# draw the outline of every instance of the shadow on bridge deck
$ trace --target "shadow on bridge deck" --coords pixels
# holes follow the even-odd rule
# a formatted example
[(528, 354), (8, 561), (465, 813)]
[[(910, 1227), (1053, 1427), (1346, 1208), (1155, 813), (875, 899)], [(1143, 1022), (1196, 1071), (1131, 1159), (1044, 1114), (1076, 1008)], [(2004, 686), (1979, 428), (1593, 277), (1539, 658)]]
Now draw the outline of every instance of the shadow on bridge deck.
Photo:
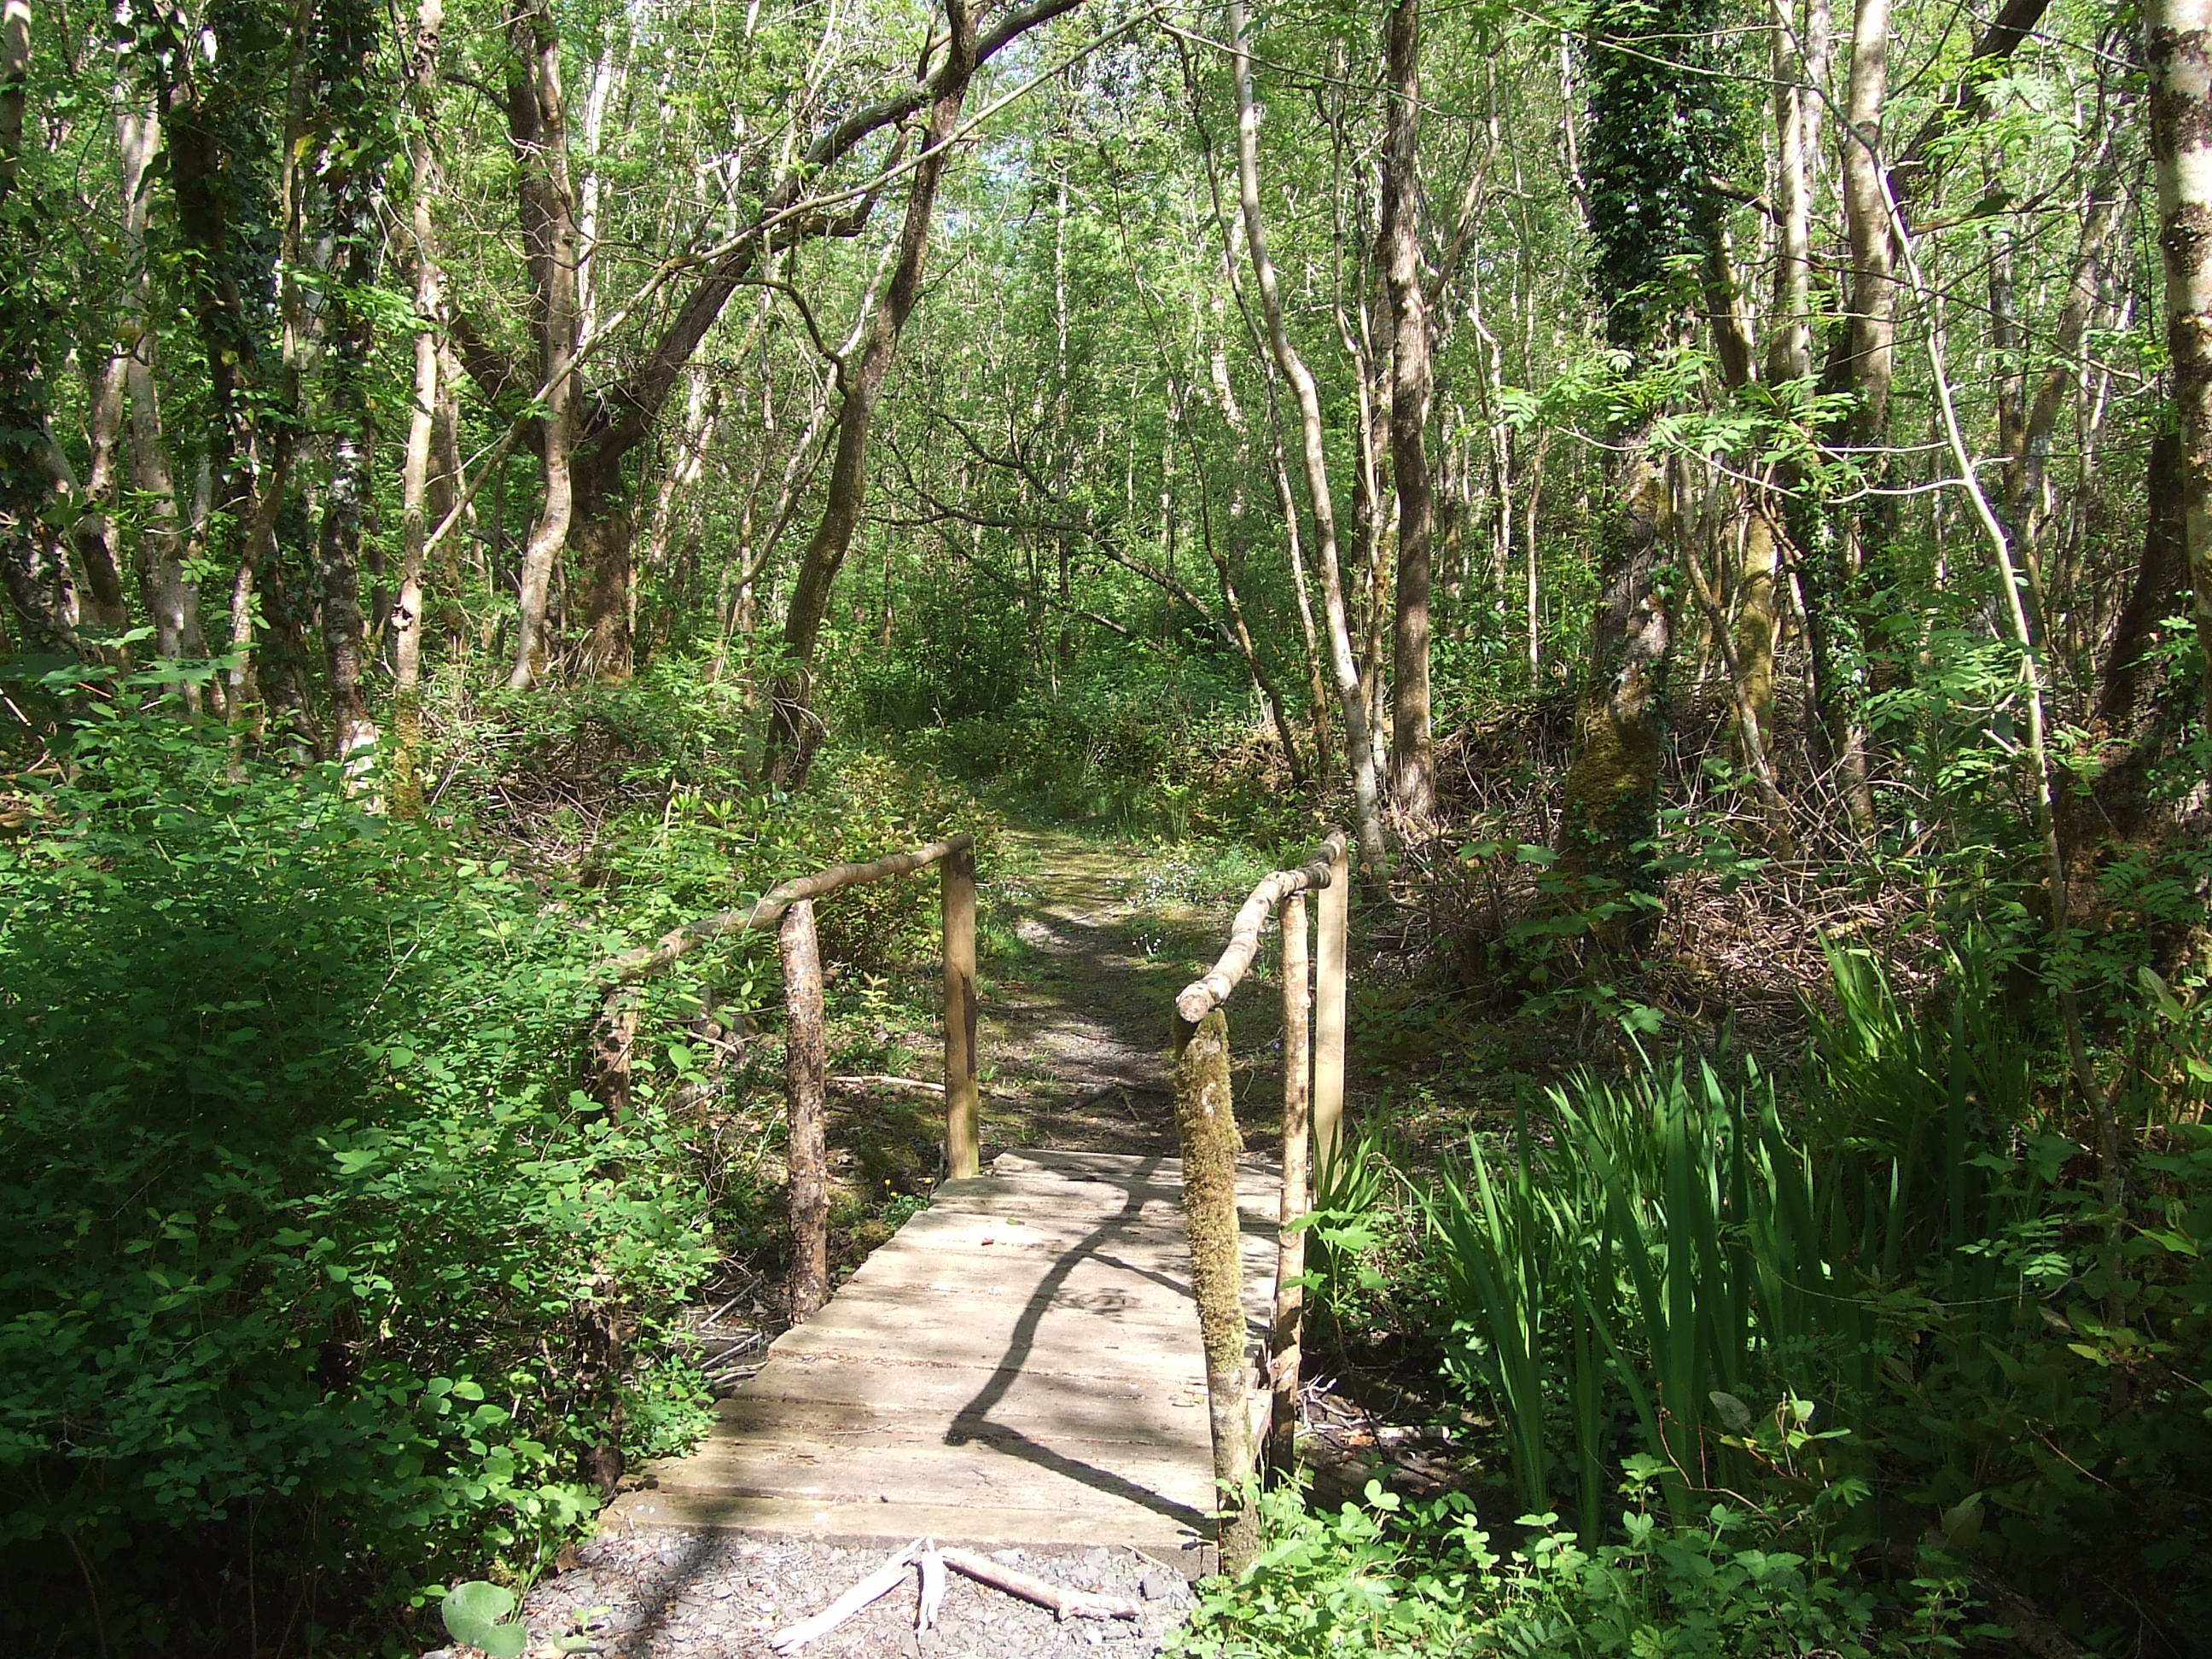
[[(1211, 1464), (1202, 1356), (1182, 1228), (1179, 1161), (1161, 1156), (1042, 1151), (1002, 1155), (982, 1176), (948, 1182), (811, 1321), (779, 1338), (762, 1370), (720, 1407), (716, 1428), (692, 1456), (657, 1464), (607, 1515), (606, 1528), (726, 1528), (836, 1540), (901, 1542), (919, 1535), (988, 1547), (1133, 1547), (1195, 1576), (1208, 1563), (1200, 1542), (1211, 1500)], [(1273, 1283), (1278, 1179), (1255, 1159), (1240, 1184), (1250, 1328), (1260, 1341)]]

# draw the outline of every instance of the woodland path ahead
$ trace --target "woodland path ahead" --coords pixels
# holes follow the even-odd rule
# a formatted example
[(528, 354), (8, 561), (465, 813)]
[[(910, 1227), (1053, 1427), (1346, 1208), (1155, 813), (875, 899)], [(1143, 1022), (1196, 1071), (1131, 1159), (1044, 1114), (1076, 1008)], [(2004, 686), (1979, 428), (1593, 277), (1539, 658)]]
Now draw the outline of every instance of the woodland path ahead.
[[(1165, 1048), (1170, 1000), (1219, 941), (1234, 904), (1189, 907), (1147, 885), (1130, 854), (1075, 836), (1034, 830), (1014, 835), (1005, 872), (979, 872), (994, 919), (1024, 946), (985, 968), (980, 1053), (985, 1066), (985, 1174), (945, 1183), (809, 1322), (777, 1339), (760, 1370), (720, 1404), (714, 1430), (694, 1455), (656, 1465), (608, 1511), (586, 1570), (629, 1580), (593, 1589), (634, 1606), (623, 1629), (627, 1654), (755, 1653), (771, 1626), (805, 1611), (771, 1583), (752, 1588), (786, 1613), (728, 1624), (731, 1563), (777, 1561), (783, 1576), (849, 1549), (856, 1578), (868, 1559), (918, 1536), (1044, 1558), (1031, 1569), (1070, 1583), (1143, 1584), (1158, 1601), (1141, 1627), (1064, 1629), (1013, 1613), (1004, 1632), (933, 1648), (898, 1626), (912, 1612), (895, 1595), (809, 1652), (860, 1655), (1079, 1651), (1097, 1640), (1153, 1639), (1182, 1592), (1161, 1588), (1206, 1571), (1212, 1475), (1202, 1356), (1183, 1231)], [(1255, 1157), (1241, 1187), (1249, 1314), (1259, 1340), (1273, 1287), (1277, 1180)], [(687, 1646), (684, 1632), (719, 1617), (708, 1647)]]
[[(1021, 955), (986, 967), (978, 1048), (992, 1076), (984, 1103), (986, 1147), (1039, 1147), (1171, 1156), (1176, 1150), (1167, 1054), (1171, 1005), (1176, 993), (1212, 963), (1243, 890), (1194, 902), (1187, 895), (1194, 884), (1170, 857), (1063, 830), (1028, 829), (1002, 836), (1004, 872), (979, 869), (987, 904), (1021, 942)], [(1233, 1021), (1242, 1073), (1280, 1038), (1273, 999), (1260, 988), (1267, 968), (1262, 961)], [(1278, 1112), (1271, 1101), (1251, 1114), (1247, 1133), (1254, 1146), (1272, 1146)]]

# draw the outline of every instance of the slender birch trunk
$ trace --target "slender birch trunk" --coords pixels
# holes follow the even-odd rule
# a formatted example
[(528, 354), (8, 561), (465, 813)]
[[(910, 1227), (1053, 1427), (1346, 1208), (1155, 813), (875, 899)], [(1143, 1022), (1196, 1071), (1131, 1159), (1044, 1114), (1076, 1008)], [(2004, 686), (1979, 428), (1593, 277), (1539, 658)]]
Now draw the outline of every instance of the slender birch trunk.
[(1280, 689), (1258, 652), (1234, 578), (1234, 564), (1241, 561), (1236, 533), (1244, 523), (1244, 488), (1250, 461), (1251, 432), (1231, 380), (1225, 349), (1217, 339), (1208, 355), (1210, 377), (1218, 405), (1237, 442), (1231, 469), (1232, 495), (1228, 511), (1228, 533), (1218, 542), (1211, 523), (1211, 494), (1201, 454), (1194, 467), (1199, 489), (1202, 538), (1224, 605), (1227, 632), (1245, 664), (1255, 690), (1266, 707), (1284, 754), (1292, 787), (1302, 793), (1308, 787), (1308, 775)]
[[(154, 629), (155, 650), (165, 659), (207, 656), (197, 583), (188, 580), (183, 562), (184, 537), (155, 372), (157, 343), (150, 321), (151, 282), (146, 262), (149, 169), (161, 142), (158, 108), (150, 103), (118, 107), (116, 119), (121, 191), (120, 236), (124, 275), (122, 297), (125, 337), (112, 367), (120, 366), (121, 445), (139, 525), (133, 563), (143, 603)], [(201, 688), (188, 683), (183, 690), (187, 707), (197, 714)]]
[(438, 52), (443, 26), (443, 0), (420, 0), (409, 64), (408, 94), (416, 125), (409, 156), (413, 190), (410, 219), (416, 331), (413, 345), (414, 392), (402, 477), (402, 568), (398, 601), (392, 617), (394, 688), (391, 806), (400, 816), (416, 816), (423, 805), (418, 771), (422, 737), (422, 653), (427, 538), (431, 501), (431, 476), (441, 392), (441, 330), (444, 311), (442, 272), (435, 250), (434, 208), (442, 189), (442, 167), (437, 147)]
[(507, 22), (511, 62), (507, 83), (509, 134), (520, 161), (519, 210), (531, 283), (541, 385), (546, 387), (542, 442), (545, 496), (524, 553), (519, 590), (519, 628), (509, 689), (526, 690), (542, 674), (551, 576), (568, 538), (574, 506), (573, 459), (579, 397), (573, 365), (580, 329), (577, 288), (579, 243), (569, 169), (567, 112), (560, 58), (560, 38), (548, 0), (525, 0)]
[(2159, 188), (2159, 216), (2174, 403), (2182, 441), (2179, 471), (2187, 563), (2194, 599), (2193, 613), (2203, 660), (2205, 718), (2212, 726), (2212, 0), (2146, 0), (2144, 14), (2150, 82), (2150, 131)]
[(1391, 752), (1391, 795), (1395, 808), (1409, 824), (1426, 822), (1435, 809), (1430, 665), (1431, 564), (1436, 519), (1426, 447), (1426, 428), (1433, 381), (1427, 300), (1422, 283), (1419, 161), (1420, 0), (1395, 0), (1387, 25), (1389, 82), (1383, 179), (1382, 255), (1393, 328), (1389, 436), (1398, 509)]
[(1257, 149), (1258, 114), (1253, 94), (1244, 0), (1226, 0), (1238, 121), (1239, 194), (1249, 252), (1262, 302), (1269, 343), (1279, 371), (1291, 386), (1299, 410), (1303, 437), (1302, 455), (1313, 509), (1329, 645), (1329, 659), (1344, 724), (1353, 783), (1356, 826), (1364, 876), (1377, 884), (1387, 875), (1387, 854), (1382, 828), (1378, 784), (1364, 687), (1352, 645), (1343, 589), (1334, 500), (1326, 461), (1324, 429), (1316, 383), (1287, 335), (1276, 270), (1269, 256), (1259, 199)]

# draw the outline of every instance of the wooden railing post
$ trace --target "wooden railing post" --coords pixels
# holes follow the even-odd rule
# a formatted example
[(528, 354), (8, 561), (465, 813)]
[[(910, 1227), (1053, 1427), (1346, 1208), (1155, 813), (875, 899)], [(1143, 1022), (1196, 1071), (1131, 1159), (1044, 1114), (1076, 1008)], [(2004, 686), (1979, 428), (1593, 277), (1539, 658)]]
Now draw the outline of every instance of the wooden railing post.
[(826, 1045), (821, 967), (811, 901), (801, 898), (786, 909), (779, 928), (787, 1023), (787, 1054), (788, 1197), (793, 1254), (789, 1280), (789, 1313), (793, 1324), (802, 1322), (820, 1308), (827, 1297), (826, 1224), (828, 1207), (826, 1157), (823, 1132)]
[(1284, 1073), (1279, 1230), (1269, 1370), (1272, 1401), (1265, 1461), (1273, 1474), (1286, 1477), (1294, 1468), (1301, 1356), (1305, 1231), (1295, 1225), (1309, 1209), (1310, 1095), (1311, 1066), (1307, 902), (1302, 891), (1284, 899), (1279, 915), (1281, 946)]
[(945, 1072), (946, 1112), (946, 1155), (949, 1176), (958, 1179), (980, 1174), (980, 1133), (975, 1043), (977, 1018), (975, 862), (972, 848), (963, 847), (948, 854), (940, 863), (944, 970)]
[(1346, 1062), (1347, 955), (1350, 884), (1349, 863), (1344, 831), (1333, 830), (1325, 844), (1332, 873), (1329, 884), (1321, 890), (1317, 902), (1312, 1101), (1311, 1104), (1314, 1166), (1326, 1170), (1337, 1154), (1341, 1129)]
[(1234, 1121), (1226, 1016), (1216, 1006), (1194, 1024), (1178, 1015), (1176, 1020), (1175, 1109), (1182, 1155), (1182, 1196), (1206, 1374), (1213, 1469), (1222, 1510), (1218, 1534), (1221, 1571), (1233, 1575), (1254, 1559), (1261, 1543), (1257, 1513), (1242, 1500), (1254, 1464), (1247, 1381), (1247, 1332), (1242, 1298), (1241, 1231), (1237, 1204), (1237, 1130)]

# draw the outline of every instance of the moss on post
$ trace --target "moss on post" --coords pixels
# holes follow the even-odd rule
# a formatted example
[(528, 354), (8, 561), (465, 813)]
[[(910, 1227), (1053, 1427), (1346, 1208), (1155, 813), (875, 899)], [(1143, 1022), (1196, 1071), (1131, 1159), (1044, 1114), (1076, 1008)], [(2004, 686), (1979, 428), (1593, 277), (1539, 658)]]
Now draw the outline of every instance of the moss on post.
[(1248, 1382), (1249, 1358), (1243, 1301), (1236, 1157), (1239, 1141), (1233, 1115), (1226, 1016), (1216, 1007), (1194, 1026), (1177, 1018), (1175, 1077), (1176, 1115), (1182, 1158), (1182, 1194), (1206, 1370), (1214, 1472), (1222, 1507), (1218, 1535), (1223, 1571), (1237, 1573), (1257, 1554), (1259, 1543), (1258, 1517), (1243, 1498), (1254, 1463)]

